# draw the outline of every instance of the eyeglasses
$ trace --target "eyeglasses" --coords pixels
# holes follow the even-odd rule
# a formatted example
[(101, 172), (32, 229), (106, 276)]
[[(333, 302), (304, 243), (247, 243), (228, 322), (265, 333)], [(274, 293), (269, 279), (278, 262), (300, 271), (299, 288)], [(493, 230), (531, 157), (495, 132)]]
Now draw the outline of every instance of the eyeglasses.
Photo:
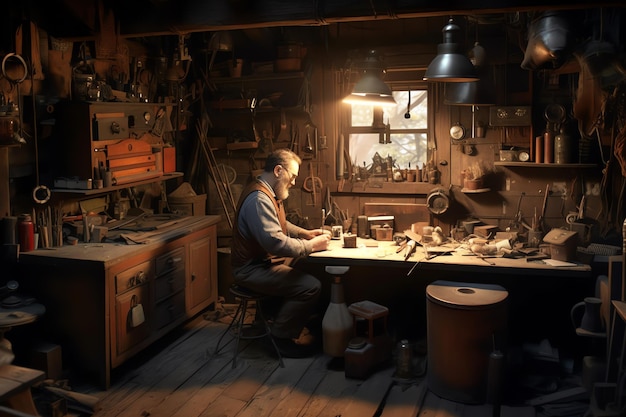
[(283, 169), (289, 174), (290, 178), (290, 183), (295, 183), (296, 179), (298, 176), (298, 175), (291, 172), (286, 168), (282, 165), (278, 165)]

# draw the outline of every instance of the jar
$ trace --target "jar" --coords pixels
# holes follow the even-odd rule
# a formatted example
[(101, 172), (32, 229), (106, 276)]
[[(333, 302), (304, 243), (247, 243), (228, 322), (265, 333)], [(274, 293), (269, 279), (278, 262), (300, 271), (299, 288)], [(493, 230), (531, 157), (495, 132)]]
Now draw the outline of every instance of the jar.
[(362, 337), (355, 337), (350, 340), (345, 352), (344, 366), (346, 378), (362, 379), (366, 379), (373, 370), (376, 363), (376, 355), (375, 346)]
[(561, 128), (559, 134), (555, 138), (554, 148), (555, 148), (554, 162), (558, 164), (565, 164), (571, 162), (571, 141), (569, 136), (564, 128)]
[(19, 238), (20, 252), (27, 252), (31, 251), (35, 249), (34, 232), (34, 225), (30, 214), (21, 214), (18, 219), (18, 232)]

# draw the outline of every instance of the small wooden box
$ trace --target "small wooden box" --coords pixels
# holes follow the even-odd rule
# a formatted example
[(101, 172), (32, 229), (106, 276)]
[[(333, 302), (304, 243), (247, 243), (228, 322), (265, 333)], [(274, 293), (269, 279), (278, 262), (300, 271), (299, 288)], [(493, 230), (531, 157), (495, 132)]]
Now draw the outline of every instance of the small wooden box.
[(171, 210), (175, 210), (186, 216), (202, 216), (206, 214), (206, 206), (207, 194), (200, 194), (200, 195), (184, 197), (178, 197), (168, 196), (168, 202)]
[(371, 229), (371, 235), (375, 240), (382, 241), (391, 241), (393, 237), (393, 229), (390, 227), (373, 226)]
[(62, 360), (62, 353), (61, 346), (50, 343), (42, 343), (34, 348), (31, 352), (31, 367), (45, 372), (47, 379), (59, 380), (63, 377)]
[(574, 260), (576, 256), (577, 238), (577, 232), (563, 229), (555, 228), (546, 234), (543, 239), (545, 243), (550, 244), (550, 257), (555, 260), (566, 261)]

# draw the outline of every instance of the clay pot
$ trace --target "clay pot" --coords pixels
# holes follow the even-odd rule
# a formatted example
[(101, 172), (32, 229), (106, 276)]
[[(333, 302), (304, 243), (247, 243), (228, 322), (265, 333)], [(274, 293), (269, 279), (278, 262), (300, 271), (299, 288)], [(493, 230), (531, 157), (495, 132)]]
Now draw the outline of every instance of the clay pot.
[(477, 179), (464, 179), (464, 188), (470, 190), (475, 190), (479, 189), (483, 187), (483, 181), (482, 177)]

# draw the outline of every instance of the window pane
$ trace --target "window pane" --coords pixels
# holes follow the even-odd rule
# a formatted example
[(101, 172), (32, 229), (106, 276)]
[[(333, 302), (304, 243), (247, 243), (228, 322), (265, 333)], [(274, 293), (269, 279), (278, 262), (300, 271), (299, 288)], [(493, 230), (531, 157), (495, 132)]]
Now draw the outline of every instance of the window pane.
[(384, 158), (391, 156), (393, 159), (397, 168), (412, 168), (421, 167), (427, 160), (426, 133), (402, 133), (400, 134), (391, 134), (391, 144), (383, 144), (379, 143), (379, 134), (351, 134), (349, 138), (349, 147), (352, 163), (362, 167), (371, 165), (376, 153)]
[[(358, 104), (352, 104), (351, 125), (348, 129), (349, 133), (348, 148), (352, 163), (362, 168), (370, 168), (375, 157), (390, 158), (394, 161), (394, 168), (421, 168), (427, 160), (428, 123), (427, 106), (427, 90), (415, 90), (407, 91), (393, 91), (396, 107), (375, 110), (372, 105)], [(390, 127), (389, 131), (380, 125), (388, 123)], [(380, 119), (373, 123), (375, 117)], [(381, 143), (389, 140), (391, 143)]]
[(368, 126), (372, 126), (373, 117), (374, 111), (374, 106), (370, 105), (360, 104), (351, 104), (351, 122), (352, 126), (357, 126), (361, 127)]

